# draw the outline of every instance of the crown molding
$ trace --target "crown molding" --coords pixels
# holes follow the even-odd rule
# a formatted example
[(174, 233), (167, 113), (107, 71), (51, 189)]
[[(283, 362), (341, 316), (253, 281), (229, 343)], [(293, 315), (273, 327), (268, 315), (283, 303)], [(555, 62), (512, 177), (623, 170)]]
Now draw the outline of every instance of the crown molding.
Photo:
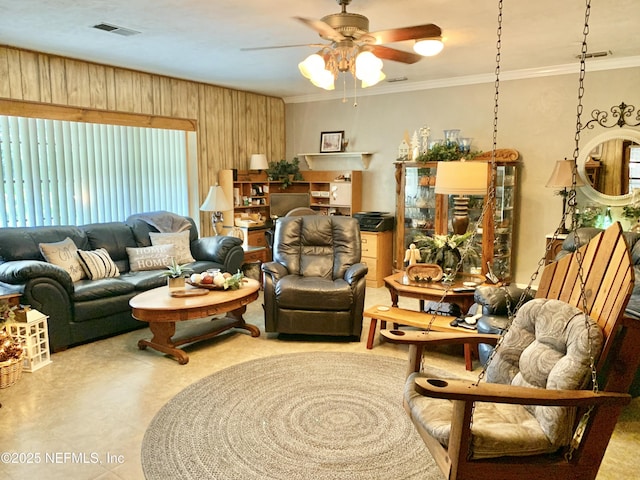
[[(398, 93), (488, 83), (494, 83), (496, 74), (491, 73), (424, 81), (420, 82), (377, 85), (371, 89), (358, 89), (358, 96), (360, 97)], [(500, 81), (506, 81), (527, 79), (579, 73), (579, 63), (507, 71), (500, 72)], [(587, 60), (587, 74), (591, 71), (600, 71), (640, 67), (640, 56), (627, 57), (595, 60)], [(283, 97), (285, 104), (294, 103), (304, 103), (340, 99), (344, 98), (341, 92), (327, 92), (322, 90), (317, 94)]]

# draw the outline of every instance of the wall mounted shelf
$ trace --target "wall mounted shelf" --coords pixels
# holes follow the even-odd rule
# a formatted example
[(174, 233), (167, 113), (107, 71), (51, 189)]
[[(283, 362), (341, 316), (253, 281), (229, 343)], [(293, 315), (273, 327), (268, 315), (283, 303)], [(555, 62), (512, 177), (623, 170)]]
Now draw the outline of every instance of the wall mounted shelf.
[(330, 158), (343, 158), (347, 157), (352, 158), (359, 158), (362, 164), (364, 169), (368, 169), (373, 155), (373, 152), (334, 152), (330, 153), (299, 153), (298, 157), (304, 157), (309, 169), (313, 171), (313, 164), (315, 159)]

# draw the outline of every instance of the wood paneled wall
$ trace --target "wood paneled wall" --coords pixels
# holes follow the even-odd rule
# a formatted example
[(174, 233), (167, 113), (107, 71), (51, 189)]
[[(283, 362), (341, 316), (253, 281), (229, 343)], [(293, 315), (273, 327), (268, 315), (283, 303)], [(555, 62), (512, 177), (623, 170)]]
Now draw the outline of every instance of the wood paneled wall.
[[(198, 188), (200, 200), (204, 200), (210, 186), (216, 183), (218, 170), (236, 168), (244, 170), (249, 167), (249, 158), (252, 153), (265, 153), (270, 160), (285, 159), (285, 107), (282, 99), (205, 84), (98, 64), (0, 45), (0, 98), (88, 109), (195, 120), (198, 142)], [(212, 232), (209, 215), (201, 215), (200, 219), (203, 235)]]

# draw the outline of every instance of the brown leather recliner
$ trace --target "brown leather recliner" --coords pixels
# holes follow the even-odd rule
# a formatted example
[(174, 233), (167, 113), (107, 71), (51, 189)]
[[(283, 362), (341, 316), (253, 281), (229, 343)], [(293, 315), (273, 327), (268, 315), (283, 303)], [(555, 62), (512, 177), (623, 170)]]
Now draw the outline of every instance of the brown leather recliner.
[(279, 218), (276, 223), (273, 251), (273, 261), (261, 265), (264, 276), (265, 331), (292, 334), (319, 335), (361, 337), (366, 282), (367, 266), (361, 262), (361, 245), (359, 225), (356, 219), (348, 217), (313, 215)]

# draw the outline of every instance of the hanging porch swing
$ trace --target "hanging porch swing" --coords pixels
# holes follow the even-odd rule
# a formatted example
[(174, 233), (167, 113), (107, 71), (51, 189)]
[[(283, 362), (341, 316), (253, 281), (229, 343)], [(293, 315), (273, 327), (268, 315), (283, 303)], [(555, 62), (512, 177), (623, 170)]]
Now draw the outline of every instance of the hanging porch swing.
[[(634, 273), (630, 256), (619, 222), (560, 260), (545, 266), (544, 254), (524, 293), (510, 309), (510, 323), (502, 335), (479, 334), (475, 335), (423, 331), (383, 330), (382, 334), (388, 342), (408, 344), (412, 373), (408, 376), (404, 396), (405, 409), (445, 478), (452, 480), (565, 479), (595, 479), (618, 417), (631, 398), (627, 393), (640, 362), (640, 321), (623, 317), (634, 283)], [(446, 343), (488, 343), (496, 346), (475, 382), (441, 377), (420, 362), (425, 348)], [(590, 0), (586, 1), (574, 154), (573, 185), (568, 195), (568, 206), (554, 237), (559, 233), (567, 215), (571, 217), (571, 234), (577, 242), (575, 161), (579, 152), (586, 41), (589, 28)], [(495, 172), (502, 21), (502, 0), (499, 0), (492, 167)], [(496, 195), (493, 174), (479, 225)], [(540, 272), (540, 278), (534, 300), (524, 302)]]

